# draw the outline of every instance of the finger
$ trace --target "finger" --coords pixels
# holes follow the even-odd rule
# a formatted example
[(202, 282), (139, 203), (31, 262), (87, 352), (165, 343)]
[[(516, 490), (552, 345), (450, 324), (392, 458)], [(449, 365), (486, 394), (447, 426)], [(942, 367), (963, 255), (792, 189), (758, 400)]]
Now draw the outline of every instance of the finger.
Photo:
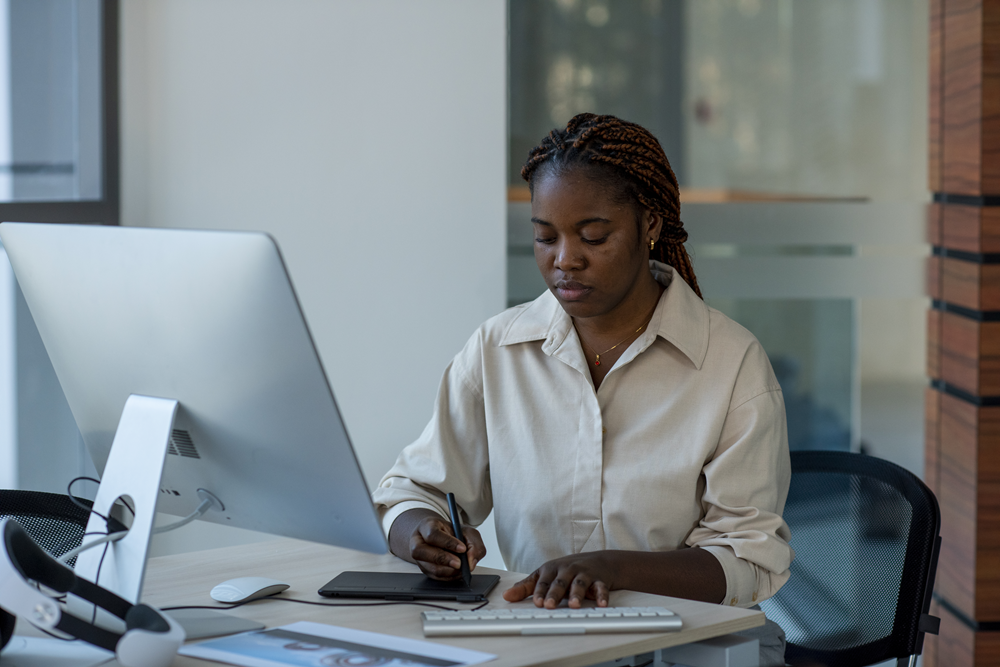
[(573, 574), (566, 570), (560, 570), (552, 581), (545, 596), (545, 607), (549, 609), (556, 608), (566, 595), (573, 580)]
[(438, 548), (424, 542), (419, 542), (411, 548), (411, 554), (415, 561), (427, 563), (436, 566), (450, 568), (456, 570), (460, 569), (460, 560), (457, 555), (449, 551)]
[(467, 545), (469, 549), (470, 568), (473, 560), (478, 563), (486, 556), (487, 550), (480, 533), (475, 528), (464, 528)]
[(523, 600), (532, 594), (537, 576), (536, 572), (516, 583), (508, 589), (503, 592), (504, 599), (509, 602), (515, 602)]
[(590, 590), (599, 607), (606, 607), (609, 605), (610, 591), (607, 585), (602, 581), (598, 580), (593, 582), (590, 587)]
[(591, 579), (581, 572), (575, 576), (571, 584), (569, 592), (569, 607), (577, 609), (581, 607), (583, 601), (587, 596), (588, 591), (591, 587)]
[(437, 566), (431, 563), (418, 562), (417, 564), (423, 573), (432, 579), (444, 581), (449, 581), (458, 580), (461, 576), (460, 571), (454, 569)]
[(421, 536), (427, 544), (455, 553), (464, 553), (467, 548), (465, 543), (457, 539), (451, 531), (451, 527), (435, 522), (419, 532)]
[(534, 589), (532, 593), (533, 601), (537, 607), (543, 607), (545, 603), (545, 599), (552, 582), (540, 574), (535, 583)]

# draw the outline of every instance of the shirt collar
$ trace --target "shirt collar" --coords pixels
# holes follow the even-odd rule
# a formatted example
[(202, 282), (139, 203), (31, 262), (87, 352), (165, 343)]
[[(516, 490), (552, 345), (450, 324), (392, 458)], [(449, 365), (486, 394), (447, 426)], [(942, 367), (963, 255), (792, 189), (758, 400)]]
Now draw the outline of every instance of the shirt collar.
[[(700, 369), (707, 354), (709, 341), (709, 308), (670, 266), (656, 261), (650, 261), (650, 269), (655, 279), (666, 287), (650, 321), (648, 331), (655, 331), (657, 336), (669, 342), (692, 361), (696, 368)], [(549, 355), (555, 354), (566, 342), (573, 328), (571, 318), (567, 315), (551, 292), (547, 290), (540, 297), (529, 303), (508, 326), (498, 345), (503, 346), (543, 339), (542, 351)]]

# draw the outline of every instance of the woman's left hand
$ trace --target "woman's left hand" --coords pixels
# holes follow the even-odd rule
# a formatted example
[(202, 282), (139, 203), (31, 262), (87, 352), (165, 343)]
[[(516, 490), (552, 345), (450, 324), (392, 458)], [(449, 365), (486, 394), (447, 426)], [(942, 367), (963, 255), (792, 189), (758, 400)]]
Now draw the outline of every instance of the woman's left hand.
[(547, 562), (525, 578), (504, 592), (502, 597), (509, 602), (516, 602), (531, 596), (536, 606), (551, 609), (556, 608), (565, 597), (571, 608), (580, 608), (584, 599), (594, 599), (601, 608), (609, 605), (609, 592), (616, 588), (613, 576), (614, 569), (610, 552), (602, 551), (570, 555)]

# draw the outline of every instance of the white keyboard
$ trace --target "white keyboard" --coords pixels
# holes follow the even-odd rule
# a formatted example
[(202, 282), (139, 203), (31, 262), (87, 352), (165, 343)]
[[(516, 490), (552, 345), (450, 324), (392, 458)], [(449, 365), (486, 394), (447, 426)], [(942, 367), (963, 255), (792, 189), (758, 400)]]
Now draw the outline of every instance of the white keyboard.
[(495, 635), (546, 635), (642, 632), (653, 633), (679, 630), (682, 625), (681, 619), (668, 609), (660, 607), (617, 607), (570, 609), (565, 607), (549, 610), (542, 608), (514, 608), (492, 609), (486, 608), (475, 611), (426, 611), (422, 613), (424, 636)]

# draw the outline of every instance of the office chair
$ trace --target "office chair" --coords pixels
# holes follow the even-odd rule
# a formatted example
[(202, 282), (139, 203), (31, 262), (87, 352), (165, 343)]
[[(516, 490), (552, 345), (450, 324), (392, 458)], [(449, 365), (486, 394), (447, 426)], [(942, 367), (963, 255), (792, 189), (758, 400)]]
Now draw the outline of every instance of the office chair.
[[(12, 517), (21, 525), (34, 541), (53, 557), (58, 558), (81, 544), (90, 515), (88, 511), (70, 501), (67, 495), (33, 491), (13, 490), (0, 490), (0, 519)], [(111, 531), (125, 530), (125, 526), (111, 517)], [(80, 498), (76, 499), (88, 508), (92, 505), (91, 501)], [(75, 559), (70, 559), (71, 566)]]
[(925, 633), (937, 634), (940, 620), (928, 614), (940, 545), (940, 513), (936, 497), (915, 475), (892, 463), (871, 456), (835, 451), (796, 451), (791, 453), (791, 486), (783, 515), (791, 530), (791, 544), (796, 552), (788, 582), (771, 598), (760, 605), (768, 617), (783, 627), (787, 638), (786, 662), (792, 665), (823, 665), (827, 667), (863, 667), (896, 658), (898, 666), (914, 665), (921, 652)]

